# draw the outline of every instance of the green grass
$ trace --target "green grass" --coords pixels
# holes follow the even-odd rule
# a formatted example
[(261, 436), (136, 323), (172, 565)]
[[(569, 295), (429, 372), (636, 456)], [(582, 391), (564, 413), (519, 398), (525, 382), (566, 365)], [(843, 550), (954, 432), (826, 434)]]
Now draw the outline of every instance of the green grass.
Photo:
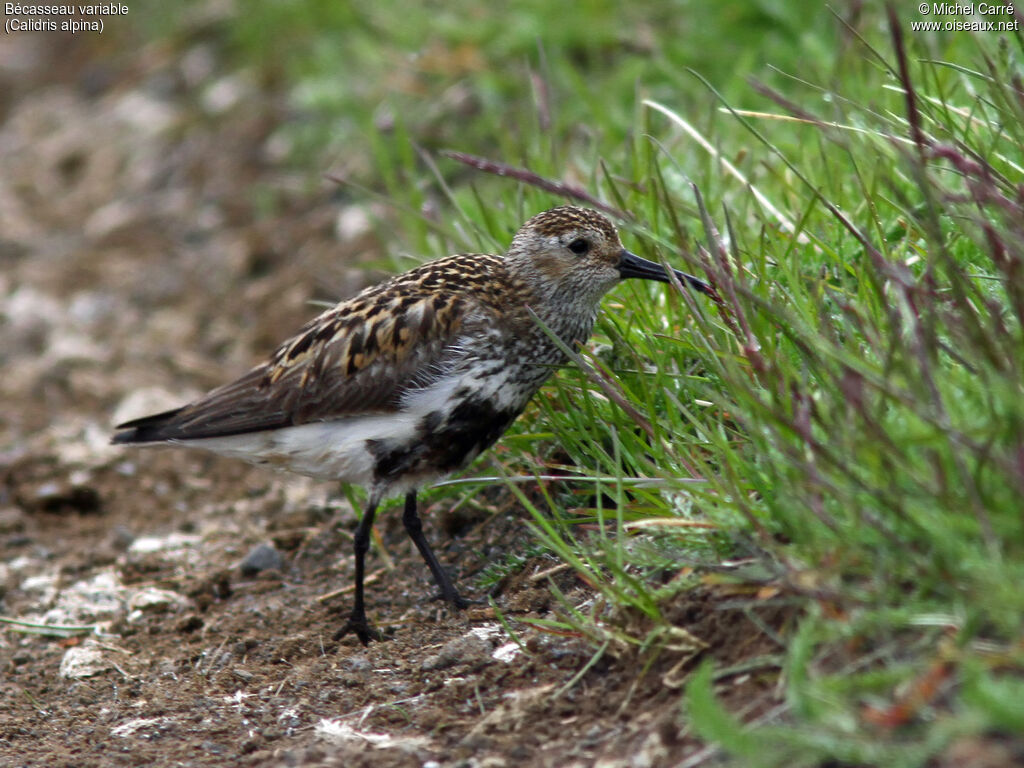
[[(666, 610), (726, 558), (746, 563), (726, 578), (774, 590), (801, 607), (799, 621), (786, 638), (781, 705), (771, 717), (746, 726), (719, 703), (711, 662), (695, 671), (680, 704), (682, 723), (739, 766), (924, 765), (959, 738), (1024, 739), (1024, 523), (1024, 200), (1024, 97), (1021, 84), (1021, 39), (1015, 35), (909, 32), (910, 11), (897, 13), (905, 54), (894, 39), (885, 12), (868, 3), (855, 18), (838, 19), (818, 4), (740, 3), (726, 14), (707, 4), (584, 2), (571, 21), (551, 19), (547, 4), (524, 1), (498, 16), (476, 0), (408, 9), (382, 0), (363, 12), (332, 3), (286, 4), (252, 0), (244, 17), (220, 21), (217, 30), (237, 61), (283, 92), (301, 119), (280, 129), (313, 178), (327, 161), (348, 164), (348, 197), (389, 200), (402, 251), (434, 256), (460, 249), (501, 249), (521, 220), (561, 199), (514, 178), (482, 174), (437, 153), (445, 148), (474, 153), (573, 184), (633, 216), (621, 224), (630, 249), (713, 279), (727, 309), (664, 286), (626, 285), (609, 296), (597, 336), (580, 354), (585, 366), (563, 370), (476, 473), (510, 476), (569, 469), (578, 483), (539, 483), (545, 505), (513, 483), (543, 545), (573, 565), (617, 610), (580, 615), (567, 606), (559, 623), (595, 640), (647, 649), (681, 644)], [(420, 215), (424, 207), (442, 210), (436, 224)]]

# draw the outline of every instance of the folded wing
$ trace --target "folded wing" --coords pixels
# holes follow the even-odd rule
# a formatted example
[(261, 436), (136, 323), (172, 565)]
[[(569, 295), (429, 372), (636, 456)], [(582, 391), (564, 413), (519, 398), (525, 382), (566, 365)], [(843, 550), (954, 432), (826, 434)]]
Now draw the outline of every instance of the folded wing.
[(128, 443), (211, 438), (292, 426), (315, 421), (329, 421), (357, 413), (385, 413), (397, 410), (403, 394), (413, 388), (422, 388), (444, 373), (458, 347), (458, 338), (490, 311), (464, 292), (425, 290), (409, 282), (380, 286), (341, 304), (314, 319), (273, 353), (270, 359), (233, 382), (218, 388), (185, 407), (120, 424), (113, 443)]

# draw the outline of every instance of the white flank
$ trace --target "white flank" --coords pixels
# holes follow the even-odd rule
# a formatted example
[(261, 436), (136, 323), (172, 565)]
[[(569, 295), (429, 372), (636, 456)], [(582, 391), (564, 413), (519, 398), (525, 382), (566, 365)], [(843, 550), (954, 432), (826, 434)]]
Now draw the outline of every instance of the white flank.
[(464, 378), (456, 375), (449, 375), (431, 382), (427, 387), (410, 390), (404, 394), (401, 403), (401, 414), (417, 420), (433, 412), (440, 412), (446, 416), (453, 404), (453, 394)]
[[(414, 444), (417, 437), (417, 429), (425, 416), (438, 411), (445, 418), (454, 405), (453, 394), (465, 378), (456, 376), (447, 376), (422, 389), (412, 390), (404, 398), (398, 413), (352, 416), (335, 420), (222, 437), (172, 441), (180, 445), (208, 450), (220, 455), (296, 472), (320, 479), (327, 479), (370, 486), (374, 479), (374, 457), (367, 443), (376, 442), (397, 447)], [(396, 492), (428, 478), (407, 477), (390, 490)]]
[(419, 415), (408, 411), (395, 414), (349, 417), (338, 421), (308, 423), (303, 425), (215, 438), (173, 441), (186, 447), (201, 448), (225, 456), (300, 473), (316, 478), (371, 485), (373, 480), (374, 458), (367, 445), (367, 441), (408, 442), (414, 438)]

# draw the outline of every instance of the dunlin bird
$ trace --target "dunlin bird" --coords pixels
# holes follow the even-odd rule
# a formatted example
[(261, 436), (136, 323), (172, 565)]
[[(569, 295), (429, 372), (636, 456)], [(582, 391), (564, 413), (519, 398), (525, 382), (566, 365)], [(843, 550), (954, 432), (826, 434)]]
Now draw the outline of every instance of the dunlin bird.
[[(355, 594), (352, 612), (337, 637), (353, 631), (364, 645), (381, 635), (367, 620), (364, 601), (364, 563), (377, 504), (387, 496), (405, 494), (403, 524), (440, 588), (440, 597), (460, 610), (467, 606), (426, 540), (417, 511), (417, 489), (467, 465), (504, 433), (564, 357), (541, 323), (569, 346), (585, 341), (591, 333), (601, 297), (625, 277), (670, 282), (665, 268), (625, 250), (613, 224), (594, 210), (564, 206), (535, 215), (515, 234), (506, 255), (462, 254), (430, 262), (366, 290), (319, 315), (250, 372), (183, 407), (120, 424), (113, 443), (166, 443), (198, 448), (320, 478), (367, 486), (368, 502), (355, 534)], [(713, 289), (695, 277), (676, 271), (679, 281), (714, 297)]]

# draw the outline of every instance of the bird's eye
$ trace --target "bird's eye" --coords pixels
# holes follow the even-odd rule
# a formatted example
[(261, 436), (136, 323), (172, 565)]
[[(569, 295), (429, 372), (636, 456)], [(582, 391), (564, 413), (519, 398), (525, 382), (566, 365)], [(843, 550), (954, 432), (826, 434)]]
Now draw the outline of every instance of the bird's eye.
[(577, 238), (568, 245), (569, 250), (578, 255), (583, 255), (589, 250), (590, 246), (589, 242), (583, 238)]

